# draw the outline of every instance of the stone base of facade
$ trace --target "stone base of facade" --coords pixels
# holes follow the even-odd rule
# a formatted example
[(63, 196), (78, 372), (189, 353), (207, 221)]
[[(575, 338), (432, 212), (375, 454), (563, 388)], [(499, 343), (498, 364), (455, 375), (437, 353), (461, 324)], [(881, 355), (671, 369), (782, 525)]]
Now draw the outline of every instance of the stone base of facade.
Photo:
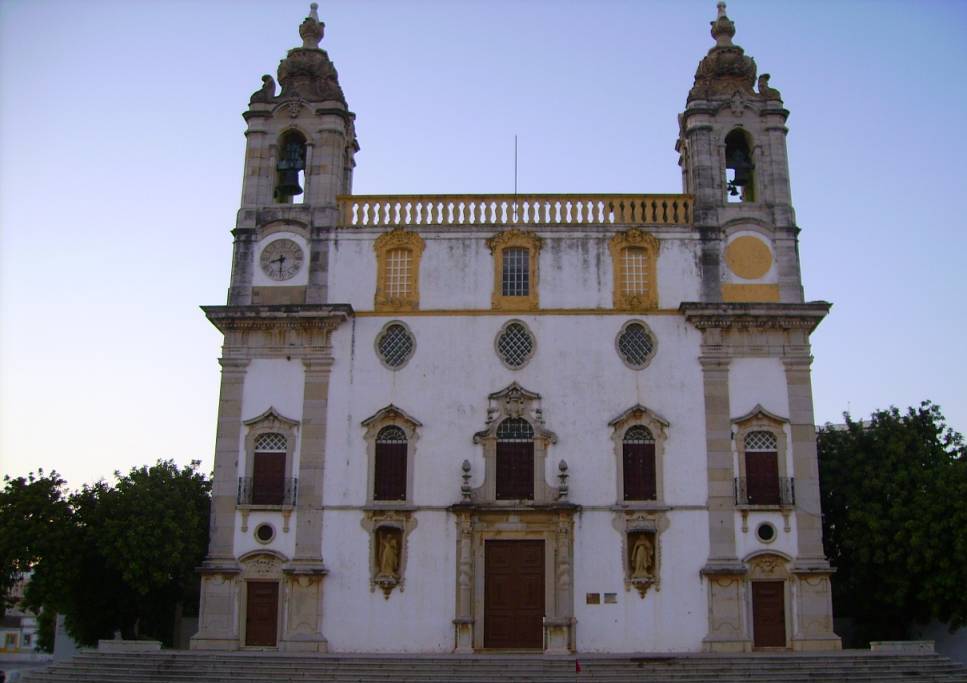
[(719, 639), (713, 640), (705, 639), (703, 642), (703, 652), (712, 653), (739, 653), (750, 652), (752, 649), (752, 642), (748, 640), (742, 639), (731, 640), (725, 639)]
[(239, 642), (237, 638), (206, 638), (192, 637), (190, 640), (190, 650), (197, 650), (235, 651), (239, 649)]
[(280, 649), (289, 652), (301, 652), (324, 653), (328, 653), (328, 641), (324, 638), (313, 639), (307, 638), (290, 638), (283, 640), (280, 644)]
[(802, 652), (825, 651), (837, 651), (842, 649), (842, 640), (837, 636), (833, 635), (828, 637), (818, 637), (802, 639), (792, 639), (792, 647), (794, 651)]
[(570, 654), (573, 650), (573, 632), (574, 618), (569, 618), (557, 619), (545, 618), (544, 623), (544, 632), (545, 654), (564, 655)]

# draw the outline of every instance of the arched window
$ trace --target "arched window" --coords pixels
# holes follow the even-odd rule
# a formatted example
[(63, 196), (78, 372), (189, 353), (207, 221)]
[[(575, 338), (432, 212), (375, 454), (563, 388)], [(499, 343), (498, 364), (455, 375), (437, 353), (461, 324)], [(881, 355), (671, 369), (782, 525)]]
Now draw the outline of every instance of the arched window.
[(272, 432), (259, 434), (256, 438), (253, 458), (251, 503), (255, 505), (282, 505), (285, 501), (285, 483), (287, 440), (283, 434)]
[(392, 425), (382, 428), (377, 435), (375, 446), (374, 487), (373, 499), (377, 501), (406, 500), (407, 468), (407, 440), (405, 432), (398, 426)]
[(614, 276), (613, 285), (613, 301), (615, 309), (638, 310), (647, 310), (658, 307), (658, 297), (657, 258), (660, 245), (658, 239), (652, 235), (637, 229), (632, 229), (614, 234), (609, 243)]
[(496, 500), (531, 500), (534, 496), (534, 432), (532, 426), (523, 418), (508, 418), (499, 425), (496, 434)]
[(374, 304), (376, 310), (416, 310), (419, 306), (419, 271), (421, 255), (424, 249), (424, 240), (416, 233), (397, 228), (381, 235), (374, 242), (373, 246), (377, 259), (377, 283)]
[(274, 194), (276, 202), (283, 203), (302, 203), (301, 196), (304, 192), (306, 163), (307, 159), (307, 146), (305, 137), (297, 131), (287, 131), (279, 141), (276, 160), (277, 180)]
[(494, 260), (494, 287), (492, 295), (492, 306), (498, 310), (533, 310), (538, 308), (538, 258), (542, 243), (541, 238), (533, 233), (514, 229), (496, 234), (487, 242), (493, 254)]
[(775, 434), (769, 431), (753, 431), (746, 434), (744, 441), (746, 478), (745, 485), (747, 505), (777, 505), (781, 503), (777, 440)]
[(728, 134), (725, 139), (726, 147), (726, 178), (729, 202), (755, 202), (754, 165), (752, 159), (752, 148), (748, 135), (740, 129), (735, 129)]
[(650, 430), (640, 425), (636, 425), (629, 428), (625, 433), (623, 440), (623, 481), (624, 500), (629, 501), (655, 500), (657, 492), (656, 478), (655, 440)]

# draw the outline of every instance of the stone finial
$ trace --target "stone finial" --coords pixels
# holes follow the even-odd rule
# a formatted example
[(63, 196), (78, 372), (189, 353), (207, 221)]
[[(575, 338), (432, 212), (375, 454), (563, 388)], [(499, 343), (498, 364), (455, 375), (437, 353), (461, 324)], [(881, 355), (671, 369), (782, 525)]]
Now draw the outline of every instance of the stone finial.
[(720, 1), (717, 6), (717, 17), (715, 21), (711, 22), (711, 35), (716, 41), (717, 47), (727, 47), (732, 45), (732, 38), (735, 34), (735, 25), (728, 17), (726, 13), (726, 3)]
[(308, 15), (299, 27), (299, 33), (303, 41), (303, 49), (318, 49), (319, 44), (323, 37), (325, 25), (319, 19), (317, 10), (318, 8), (318, 3), (311, 3), (309, 17)]

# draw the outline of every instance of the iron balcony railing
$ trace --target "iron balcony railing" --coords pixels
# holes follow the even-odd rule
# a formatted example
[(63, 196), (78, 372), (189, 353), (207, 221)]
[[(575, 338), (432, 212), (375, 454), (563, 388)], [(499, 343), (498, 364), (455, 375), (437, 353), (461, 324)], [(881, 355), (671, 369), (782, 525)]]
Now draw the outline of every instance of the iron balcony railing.
[(791, 506), (795, 504), (795, 492), (794, 479), (781, 477), (773, 483), (758, 481), (751, 484), (749, 478), (734, 478), (735, 501), (737, 505), (748, 506)]
[(238, 481), (237, 504), (244, 505), (295, 506), (297, 501), (298, 483), (298, 478), (288, 478), (281, 480), (264, 482), (254, 481), (252, 477), (240, 477)]

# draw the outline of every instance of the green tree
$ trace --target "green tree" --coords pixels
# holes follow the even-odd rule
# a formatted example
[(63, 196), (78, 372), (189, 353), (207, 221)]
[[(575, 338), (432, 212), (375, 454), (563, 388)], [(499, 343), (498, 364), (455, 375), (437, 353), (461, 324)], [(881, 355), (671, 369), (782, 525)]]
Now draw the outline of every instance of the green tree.
[[(89, 646), (120, 631), (125, 638), (157, 638), (170, 645), (177, 604), (197, 600), (195, 568), (202, 562), (207, 548), (210, 481), (197, 471), (198, 462), (181, 469), (171, 461), (159, 461), (155, 466), (132, 469), (126, 476), (116, 472), (117, 482), (113, 487), (102, 481), (65, 496), (62, 481), (54, 474), (47, 477), (9, 480), (0, 501), (0, 543), (3, 577), (30, 569), (32, 573), (25, 597), (26, 606), (38, 612), (64, 614), (68, 632), (79, 642)], [(52, 647), (52, 620), (46, 619), (39, 638), (42, 649)], [(6, 530), (14, 531), (8, 542)]]
[(912, 623), (937, 619), (956, 629), (967, 621), (967, 463), (967, 452), (961, 435), (949, 429), (938, 406), (928, 402), (902, 413), (895, 407), (875, 412), (869, 421), (854, 422), (847, 413), (845, 427), (824, 427), (817, 433), (824, 517), (824, 536), (827, 555), (838, 569), (833, 582), (834, 611), (840, 616), (850, 616), (857, 622), (859, 640), (905, 638)]

